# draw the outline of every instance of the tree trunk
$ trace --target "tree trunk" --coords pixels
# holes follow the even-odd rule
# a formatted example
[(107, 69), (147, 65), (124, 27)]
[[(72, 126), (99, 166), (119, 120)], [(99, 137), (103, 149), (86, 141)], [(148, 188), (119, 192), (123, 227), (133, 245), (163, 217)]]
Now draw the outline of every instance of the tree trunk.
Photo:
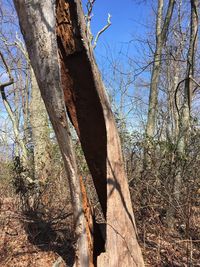
[(56, 20), (53, 1), (43, 0), (33, 0), (29, 2), (22, 0), (15, 0), (14, 2), (18, 15), (22, 32), (24, 37), (32, 66), (34, 70), (39, 87), (49, 116), (55, 132), (62, 155), (66, 171), (69, 181), (74, 214), (75, 230), (77, 238), (77, 251), (76, 266), (89, 266), (90, 261), (88, 240), (86, 230), (86, 222), (82, 206), (82, 198), (79, 178), (77, 174), (77, 169), (71, 141), (64, 103), (64, 98), (60, 82), (60, 73), (57, 49), (55, 26)]
[[(189, 138), (190, 124), (190, 116), (192, 97), (192, 93), (193, 89), (192, 87), (193, 83), (192, 81), (194, 73), (195, 57), (195, 52), (197, 44), (198, 28), (198, 0), (191, 0), (191, 11), (190, 34), (190, 40), (187, 58), (187, 70), (185, 79), (184, 90), (184, 94), (182, 106), (180, 107), (180, 111), (178, 115), (178, 121), (179, 125), (177, 139), (177, 147), (176, 164), (177, 162), (176, 174), (174, 178), (173, 189), (173, 194), (172, 205), (168, 212), (168, 226), (172, 229), (174, 228), (176, 209), (179, 209), (178, 206), (181, 205), (181, 195), (182, 181), (183, 183), (182, 176), (183, 166), (185, 162), (186, 156), (186, 151), (187, 143)], [(181, 105), (180, 100), (177, 99), (177, 104)]]
[(30, 119), (32, 131), (32, 135), (34, 147), (34, 178), (39, 181), (44, 185), (50, 175), (51, 171), (51, 166), (50, 162), (51, 162), (49, 151), (49, 138), (50, 138), (49, 134), (48, 119), (46, 109), (43, 101), (41, 95), (33, 69), (31, 67), (31, 94), (30, 115)]
[(184, 94), (184, 98), (181, 112), (179, 122), (179, 139), (177, 147), (178, 147), (178, 152), (180, 157), (184, 157), (185, 153), (186, 146), (189, 135), (190, 121), (190, 114), (192, 98), (192, 92), (193, 88), (192, 87), (193, 83), (192, 79), (194, 74), (195, 56), (196, 46), (197, 48), (198, 28), (198, 0), (192, 0), (190, 1), (191, 5), (191, 13), (190, 34), (190, 40), (187, 58), (187, 70), (185, 80)]
[(192, 79), (194, 74), (195, 58), (195, 53), (197, 45), (198, 29), (198, 0), (191, 0), (191, 11), (190, 34), (190, 40), (187, 58), (187, 70), (185, 79), (184, 96), (183, 102), (181, 110), (181, 114), (179, 116), (179, 134), (177, 146), (177, 152), (178, 160), (180, 161), (180, 165), (175, 178), (174, 185), (174, 194), (175, 202), (179, 204), (181, 191), (182, 181), (182, 174), (181, 176), (182, 168), (182, 161), (184, 161), (186, 156), (186, 148), (189, 137), (190, 125), (190, 119), (191, 117), (190, 110), (191, 112), (192, 93), (193, 88), (192, 87), (193, 84)]
[(106, 252), (101, 254), (97, 260), (98, 266), (106, 266), (110, 267), (125, 266), (144, 266), (140, 248), (137, 241), (135, 224), (131, 202), (127, 179), (125, 174), (120, 142), (115, 122), (106, 94), (93, 54), (87, 33), (85, 21), (80, 0), (67, 1), (61, 0), (57, 0), (57, 26), (58, 44), (61, 63), (62, 83), (65, 97), (65, 101), (68, 112), (72, 122), (80, 138), (84, 153), (94, 181), (95, 185), (103, 211), (106, 216)]
[(147, 122), (146, 129), (146, 141), (144, 157), (144, 165), (145, 169), (150, 167), (151, 163), (151, 159), (150, 159), (149, 155), (152, 145), (152, 143), (155, 132), (156, 119), (158, 102), (158, 87), (160, 71), (161, 68), (162, 50), (167, 38), (167, 33), (171, 19), (175, 2), (175, 0), (169, 0), (166, 16), (163, 23), (163, 0), (158, 0), (158, 11), (156, 25), (156, 49), (154, 55), (154, 60), (150, 86), (149, 105)]

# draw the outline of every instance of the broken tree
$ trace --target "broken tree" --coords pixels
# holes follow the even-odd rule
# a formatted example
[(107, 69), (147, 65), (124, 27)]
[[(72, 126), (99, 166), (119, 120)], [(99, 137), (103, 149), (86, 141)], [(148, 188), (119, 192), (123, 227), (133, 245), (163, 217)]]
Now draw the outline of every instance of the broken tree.
[[(91, 264), (88, 241), (85, 229), (87, 228), (83, 210), (80, 188), (80, 180), (78, 179), (72, 147), (70, 141), (65, 110), (64, 101), (70, 118), (79, 136), (86, 159), (91, 172), (106, 222), (106, 238), (105, 251), (97, 259), (97, 266), (144, 266), (140, 248), (137, 241), (136, 229), (127, 180), (124, 168), (120, 142), (115, 122), (93, 54), (92, 48), (87, 34), (87, 30), (80, 0), (67, 1), (57, 0), (57, 10), (55, 15), (53, 4), (46, 0), (36, 0), (26, 3), (16, 0), (15, 3), (30, 58), (42, 95), (59, 143), (71, 187), (71, 194), (75, 218), (78, 222), (76, 230), (78, 234), (78, 257), (77, 266), (87, 266)], [(57, 18), (57, 25), (54, 23)]]

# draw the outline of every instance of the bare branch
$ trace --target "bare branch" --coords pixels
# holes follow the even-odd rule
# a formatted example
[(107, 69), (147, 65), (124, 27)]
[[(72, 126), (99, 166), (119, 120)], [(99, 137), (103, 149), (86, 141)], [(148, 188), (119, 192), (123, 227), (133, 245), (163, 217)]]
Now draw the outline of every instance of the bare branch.
[(87, 34), (90, 41), (90, 43), (92, 43), (93, 37), (91, 30), (91, 20), (93, 16), (92, 12), (94, 4), (96, 0), (88, 0), (88, 3), (86, 4), (87, 10), (87, 14), (85, 16), (86, 23), (87, 29)]
[(111, 20), (111, 15), (108, 13), (107, 25), (102, 28), (97, 34), (96, 36), (92, 47), (93, 47), (94, 50), (96, 46), (99, 38), (101, 34), (105, 31), (110, 27), (111, 23), (110, 18)]
[[(108, 14), (107, 25), (104, 26), (97, 34), (95, 38), (94, 37), (91, 31), (91, 22), (93, 15), (92, 13), (94, 5), (96, 0), (88, 0), (87, 5), (86, 3), (87, 13), (85, 16), (86, 23), (87, 29), (87, 34), (93, 49), (95, 49), (96, 46), (99, 38), (102, 33), (108, 29), (111, 24), (110, 18), (111, 20), (111, 16), (112, 15)], [(94, 43), (93, 40), (93, 38), (94, 39)], [(93, 42), (93, 45), (92, 43)]]
[[(0, 52), (0, 56), (6, 69), (8, 75), (10, 80), (9, 82), (5, 83), (4, 87), (9, 85), (13, 83), (14, 83), (14, 78), (12, 76), (10, 68), (7, 63), (1, 51)], [(11, 83), (7, 85), (6, 86), (7, 83)]]
[(88, 13), (87, 12), (87, 16), (89, 19), (92, 15), (92, 12), (94, 4), (96, 0), (88, 0), (88, 3), (86, 5)]
[(6, 87), (13, 84), (14, 83), (14, 79), (12, 76), (11, 70), (4, 57), (1, 51), (0, 52), (0, 56), (6, 69), (6, 71), (9, 77), (9, 81), (6, 82), (2, 84), (0, 82), (0, 92), (2, 97), (3, 103), (10, 119), (12, 123), (13, 127), (13, 129), (16, 141), (20, 146), (22, 150), (23, 154), (22, 157), (25, 164), (27, 163), (28, 158), (28, 154), (27, 149), (23, 141), (23, 140), (20, 139), (20, 135), (17, 123), (15, 117), (14, 113), (10, 104), (7, 98), (5, 91), (5, 87)]

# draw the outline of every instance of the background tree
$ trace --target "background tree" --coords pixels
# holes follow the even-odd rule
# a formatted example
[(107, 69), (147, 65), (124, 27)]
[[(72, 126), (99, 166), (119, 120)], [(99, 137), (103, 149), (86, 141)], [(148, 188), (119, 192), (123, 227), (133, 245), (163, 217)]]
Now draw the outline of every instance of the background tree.
[[(156, 23), (156, 46), (154, 56), (153, 66), (150, 87), (149, 106), (146, 130), (147, 142), (148, 143), (146, 144), (151, 143), (155, 133), (156, 117), (158, 101), (158, 86), (161, 67), (162, 61), (162, 53), (163, 47), (166, 42), (167, 38), (167, 33), (169, 29), (169, 26), (173, 12), (175, 1), (173, 0), (169, 0), (168, 6), (165, 17), (163, 19), (163, 7), (164, 3), (163, 0), (159, 0), (158, 3), (158, 7)], [(145, 165), (147, 164), (148, 166), (148, 153), (150, 153), (149, 149), (147, 145), (147, 150), (145, 153)]]

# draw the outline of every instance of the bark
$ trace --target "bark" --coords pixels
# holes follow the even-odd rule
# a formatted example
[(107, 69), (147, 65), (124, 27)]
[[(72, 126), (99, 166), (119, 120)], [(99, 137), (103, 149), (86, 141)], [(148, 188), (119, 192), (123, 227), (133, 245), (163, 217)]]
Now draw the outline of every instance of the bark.
[(49, 138), (50, 138), (49, 134), (48, 119), (46, 109), (43, 101), (41, 95), (35, 75), (32, 68), (31, 71), (31, 93), (30, 116), (30, 120), (32, 131), (32, 135), (34, 147), (34, 178), (44, 184), (47, 180), (50, 175), (51, 171), (51, 162), (49, 150)]
[(103, 211), (106, 216), (106, 251), (97, 258), (97, 266), (144, 266), (140, 248), (137, 241), (135, 224), (131, 202), (127, 179), (125, 174), (120, 142), (115, 122), (106, 94), (97, 65), (96, 65), (86, 28), (84, 16), (82, 9), (80, 0), (67, 1), (59, 0), (57, 3), (57, 27), (59, 54), (61, 63), (62, 81), (66, 106), (72, 122), (80, 138), (87, 162), (91, 172)]
[(149, 156), (152, 146), (152, 142), (155, 132), (156, 123), (156, 119), (158, 104), (158, 88), (159, 78), (162, 62), (161, 63), (162, 57), (162, 50), (167, 38), (167, 33), (173, 12), (175, 1), (176, 0), (169, 0), (167, 11), (164, 21), (163, 20), (163, 0), (158, 0), (158, 11), (156, 25), (156, 47), (154, 55), (154, 60), (152, 73), (151, 78), (148, 113), (146, 129), (146, 142), (144, 154), (144, 165), (145, 169), (150, 167), (151, 163), (151, 160)]
[(54, 5), (52, 1), (44, 0), (33, 0), (28, 2), (23, 0), (15, 0), (14, 2), (18, 14), (21, 30), (23, 34), (29, 55), (30, 60), (35, 73), (38, 84), (50, 119), (54, 129), (63, 158), (66, 172), (69, 180), (72, 202), (74, 213), (75, 230), (77, 238), (77, 253), (76, 266), (89, 266), (89, 251), (86, 229), (86, 222), (83, 211), (82, 204), (82, 199), (80, 185), (80, 181), (77, 172), (76, 164), (71, 142), (69, 130), (64, 103), (64, 98), (60, 82), (60, 73), (57, 49), (55, 26), (56, 20), (55, 18)]

